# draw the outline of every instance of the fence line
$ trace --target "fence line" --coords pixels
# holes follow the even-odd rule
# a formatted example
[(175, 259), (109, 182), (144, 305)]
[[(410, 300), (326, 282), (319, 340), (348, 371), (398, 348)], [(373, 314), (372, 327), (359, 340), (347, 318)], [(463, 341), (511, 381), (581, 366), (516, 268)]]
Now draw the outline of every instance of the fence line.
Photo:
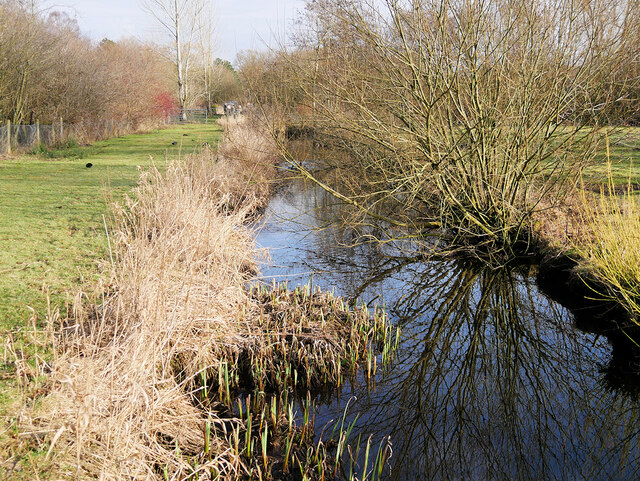
[[(36, 148), (41, 145), (51, 147), (63, 144), (69, 140), (74, 139), (79, 142), (89, 142), (124, 135), (136, 131), (140, 125), (126, 120), (117, 121), (113, 119), (95, 122), (81, 122), (74, 124), (67, 124), (60, 119), (50, 124), (41, 124), (37, 122), (33, 124), (15, 125), (8, 121), (0, 124), (0, 155), (10, 154), (17, 149), (23, 150)], [(212, 114), (205, 109), (190, 109), (178, 114), (167, 116), (161, 123), (169, 124), (192, 123), (205, 123), (212, 118)], [(152, 124), (157, 128), (158, 122)]]
[(65, 124), (61, 119), (51, 124), (42, 124), (38, 122), (34, 124), (14, 125), (9, 120), (0, 125), (0, 154), (10, 154), (17, 149), (23, 149), (35, 148), (41, 145), (51, 147), (63, 144), (72, 138), (80, 142), (89, 142), (126, 134), (135, 130), (136, 125), (129, 121), (108, 120), (97, 122), (82, 122), (75, 124)]
[(215, 111), (206, 109), (181, 109), (167, 116), (167, 123), (173, 124), (190, 123), (207, 123), (211, 118), (215, 118)]
[(42, 144), (49, 146), (66, 141), (65, 134), (65, 127), (61, 120), (50, 125), (40, 125), (39, 123), (26, 125), (14, 125), (9, 121), (5, 121), (7, 122), (0, 126), (0, 154), (9, 154), (15, 149), (21, 147), (34, 147)]

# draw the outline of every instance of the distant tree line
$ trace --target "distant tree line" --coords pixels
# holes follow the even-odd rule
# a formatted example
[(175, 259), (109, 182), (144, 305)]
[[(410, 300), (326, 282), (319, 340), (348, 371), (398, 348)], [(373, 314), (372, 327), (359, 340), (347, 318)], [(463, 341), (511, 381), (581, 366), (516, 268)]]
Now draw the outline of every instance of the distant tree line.
[(6, 0), (0, 3), (0, 119), (7, 119), (16, 124), (38, 121), (47, 123), (62, 118), (68, 123), (90, 122), (100, 120), (121, 120), (136, 124), (159, 115), (157, 98), (167, 92), (170, 87), (167, 81), (170, 66), (155, 49), (132, 40), (114, 42), (106, 39), (96, 45), (81, 33), (76, 22), (67, 15), (59, 12), (40, 12), (20, 1)]
[[(192, 36), (184, 54), (185, 61), (189, 63), (191, 76), (182, 79), (181, 98), (176, 87), (176, 70), (175, 57), (170, 53), (171, 45), (144, 44), (133, 39), (114, 41), (106, 39), (96, 43), (81, 33), (76, 21), (65, 13), (54, 10), (38, 10), (37, 3), (20, 0), (0, 0), (0, 121), (8, 120), (15, 124), (60, 121), (73, 124), (112, 121), (127, 123), (134, 129), (143, 124), (160, 120), (168, 115), (177, 113), (179, 107), (191, 108), (206, 107), (239, 95), (240, 83), (237, 75), (229, 62), (212, 58), (210, 44), (205, 47), (203, 34), (196, 42)], [(200, 30), (212, 27), (200, 25)]]

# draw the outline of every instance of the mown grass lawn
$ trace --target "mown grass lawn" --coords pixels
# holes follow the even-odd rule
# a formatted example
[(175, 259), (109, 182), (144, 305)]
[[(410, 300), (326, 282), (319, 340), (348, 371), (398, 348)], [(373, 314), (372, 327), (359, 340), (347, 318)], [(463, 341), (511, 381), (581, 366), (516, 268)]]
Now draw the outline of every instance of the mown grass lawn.
[(604, 142), (596, 154), (592, 164), (584, 171), (584, 178), (585, 182), (592, 185), (605, 185), (611, 180), (616, 187), (623, 187), (630, 181), (634, 184), (640, 183), (640, 128), (636, 127), (616, 128), (609, 136), (610, 147), (608, 160)]
[[(24, 331), (31, 329), (32, 321), (41, 324), (47, 316), (47, 292), (52, 306), (64, 310), (68, 298), (84, 286), (96, 285), (100, 262), (109, 258), (103, 216), (108, 219), (108, 198), (117, 200), (134, 187), (139, 177), (139, 169), (151, 164), (162, 165), (166, 158), (175, 158), (202, 148), (205, 142), (213, 145), (220, 138), (221, 129), (216, 123), (204, 125), (182, 125), (146, 133), (135, 134), (54, 152), (55, 157), (49, 157), (46, 152), (36, 155), (26, 154), (0, 160), (0, 327), (5, 343), (4, 358), (0, 360), (0, 415), (7, 422), (1, 423), (0, 446), (6, 445), (6, 435), (11, 436), (14, 413), (11, 406), (17, 403), (20, 392), (11, 350), (7, 350), (8, 338), (18, 354), (24, 349), (29, 352), (30, 348), (23, 345)], [(0, 463), (0, 479), (4, 472)], [(2, 461), (7, 453), (0, 453)]]
[(56, 304), (60, 304), (68, 291), (96, 273), (97, 261), (105, 257), (107, 244), (102, 215), (107, 215), (107, 195), (116, 199), (135, 186), (139, 175), (139, 168), (154, 162), (161, 166), (166, 157), (173, 158), (200, 149), (205, 142), (212, 143), (218, 140), (220, 130), (217, 124), (184, 125), (142, 134), (135, 134), (99, 142), (92, 145), (68, 149), (67, 157), (48, 158), (43, 155), (26, 155), (0, 161), (0, 295), (0, 329), (9, 329), (21, 326), (30, 316), (33, 308), (38, 318), (42, 317), (45, 307), (44, 286), (50, 291)]

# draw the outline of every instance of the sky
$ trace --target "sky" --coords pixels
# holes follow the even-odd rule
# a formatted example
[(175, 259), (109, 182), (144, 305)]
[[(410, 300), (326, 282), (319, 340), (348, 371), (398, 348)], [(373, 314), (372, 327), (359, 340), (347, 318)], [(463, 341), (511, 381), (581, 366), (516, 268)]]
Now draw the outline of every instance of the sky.
[[(305, 0), (211, 0), (214, 6), (217, 26), (217, 49), (215, 56), (234, 62), (238, 51), (251, 49), (264, 50), (265, 44), (273, 44), (276, 39), (285, 37), (288, 26), (296, 17), (296, 11), (304, 6)], [(64, 10), (77, 21), (82, 32), (97, 41), (107, 38), (116, 41), (124, 37), (134, 37), (140, 40), (161, 40), (157, 25), (149, 14), (143, 11), (138, 0), (47, 0), (46, 6), (55, 10)]]

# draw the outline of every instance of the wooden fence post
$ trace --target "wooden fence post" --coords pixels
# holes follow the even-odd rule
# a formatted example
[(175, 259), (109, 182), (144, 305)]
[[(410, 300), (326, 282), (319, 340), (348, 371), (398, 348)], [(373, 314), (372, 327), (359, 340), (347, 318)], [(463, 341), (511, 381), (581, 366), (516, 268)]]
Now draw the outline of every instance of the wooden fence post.
[(7, 154), (11, 154), (11, 121), (9, 120), (7, 120)]
[(36, 122), (36, 147), (39, 147), (41, 143), (39, 123), (38, 119)]
[(60, 125), (60, 141), (62, 144), (63, 140), (63, 120), (61, 116), (59, 121)]

